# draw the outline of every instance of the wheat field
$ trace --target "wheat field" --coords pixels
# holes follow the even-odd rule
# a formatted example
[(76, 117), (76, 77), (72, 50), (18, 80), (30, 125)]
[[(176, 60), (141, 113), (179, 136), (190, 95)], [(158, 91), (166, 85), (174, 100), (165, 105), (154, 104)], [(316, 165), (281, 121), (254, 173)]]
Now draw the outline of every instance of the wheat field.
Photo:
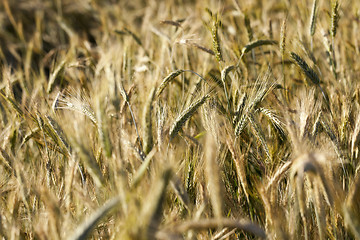
[(142, 1), (90, 0), (1, 0), (0, 8), (0, 239), (276, 239), (360, 239), (360, 0), (197, 0)]

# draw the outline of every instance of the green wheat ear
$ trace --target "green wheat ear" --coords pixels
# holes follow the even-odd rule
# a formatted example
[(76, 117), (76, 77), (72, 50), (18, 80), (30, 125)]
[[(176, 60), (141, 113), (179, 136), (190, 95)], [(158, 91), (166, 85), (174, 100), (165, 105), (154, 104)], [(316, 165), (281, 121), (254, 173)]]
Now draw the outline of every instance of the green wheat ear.
[(335, 37), (337, 32), (338, 24), (340, 18), (339, 13), (339, 7), (340, 9), (339, 1), (337, 0), (333, 0), (331, 6), (331, 27), (330, 31), (331, 35), (333, 38)]
[(309, 67), (305, 60), (300, 57), (300, 56), (293, 52), (291, 52), (291, 57), (301, 69), (302, 71), (308, 78), (310, 80), (316, 85), (318, 85), (320, 84), (320, 80), (318, 76), (313, 69)]
[(222, 55), (220, 39), (218, 33), (218, 28), (220, 24), (220, 22), (217, 18), (217, 17), (213, 20), (213, 24), (211, 30), (211, 31), (213, 42), (213, 50), (215, 54), (215, 56), (218, 62), (223, 61), (223, 57)]

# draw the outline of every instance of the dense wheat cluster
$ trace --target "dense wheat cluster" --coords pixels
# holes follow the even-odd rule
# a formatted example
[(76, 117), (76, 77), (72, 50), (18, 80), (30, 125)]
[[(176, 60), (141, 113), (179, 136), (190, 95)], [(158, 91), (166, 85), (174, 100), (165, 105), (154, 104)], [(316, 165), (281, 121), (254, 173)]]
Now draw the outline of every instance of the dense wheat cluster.
[(7, 239), (279, 239), (360, 239), (360, 1), (342, 0), (223, 0), (118, 1), (112, 0), (1, 0), (0, 8), (0, 239)]

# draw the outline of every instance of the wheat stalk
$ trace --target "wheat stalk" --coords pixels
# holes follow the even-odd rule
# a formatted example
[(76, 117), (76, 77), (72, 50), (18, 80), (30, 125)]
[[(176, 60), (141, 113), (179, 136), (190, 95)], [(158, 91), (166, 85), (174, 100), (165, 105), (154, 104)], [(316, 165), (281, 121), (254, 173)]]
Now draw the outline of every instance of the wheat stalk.
[(205, 161), (205, 173), (210, 197), (211, 204), (213, 208), (213, 213), (216, 218), (220, 219), (223, 215), (223, 205), (221, 179), (219, 178), (220, 174), (220, 170), (218, 164), (217, 158), (218, 154), (217, 147), (214, 138), (210, 135), (209, 135), (206, 142)]
[(50, 76), (50, 77), (47, 90), (48, 93), (51, 93), (53, 89), (53, 85), (54, 85), (56, 79), (63, 70), (65, 69), (67, 61), (65, 60), (64, 60), (59, 63), (59, 64), (54, 70)]
[(95, 114), (89, 103), (87, 103), (85, 98), (82, 96), (76, 96), (72, 93), (69, 91), (65, 94), (63, 94), (59, 92), (52, 105), (53, 110), (55, 111), (58, 109), (63, 109), (70, 110), (84, 114), (86, 116), (93, 122), (96, 127), (98, 123)]

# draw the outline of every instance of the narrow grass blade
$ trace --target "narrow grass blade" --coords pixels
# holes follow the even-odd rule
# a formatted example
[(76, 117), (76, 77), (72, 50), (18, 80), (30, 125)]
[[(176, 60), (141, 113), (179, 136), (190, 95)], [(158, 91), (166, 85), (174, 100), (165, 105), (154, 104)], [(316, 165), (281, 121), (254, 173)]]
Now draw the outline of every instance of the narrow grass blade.
[(136, 187), (139, 183), (140, 182), (149, 166), (152, 159), (156, 152), (156, 151), (155, 147), (146, 157), (143, 162), (140, 166), (140, 167), (136, 173), (134, 177), (134, 179), (132, 183), (132, 187)]

